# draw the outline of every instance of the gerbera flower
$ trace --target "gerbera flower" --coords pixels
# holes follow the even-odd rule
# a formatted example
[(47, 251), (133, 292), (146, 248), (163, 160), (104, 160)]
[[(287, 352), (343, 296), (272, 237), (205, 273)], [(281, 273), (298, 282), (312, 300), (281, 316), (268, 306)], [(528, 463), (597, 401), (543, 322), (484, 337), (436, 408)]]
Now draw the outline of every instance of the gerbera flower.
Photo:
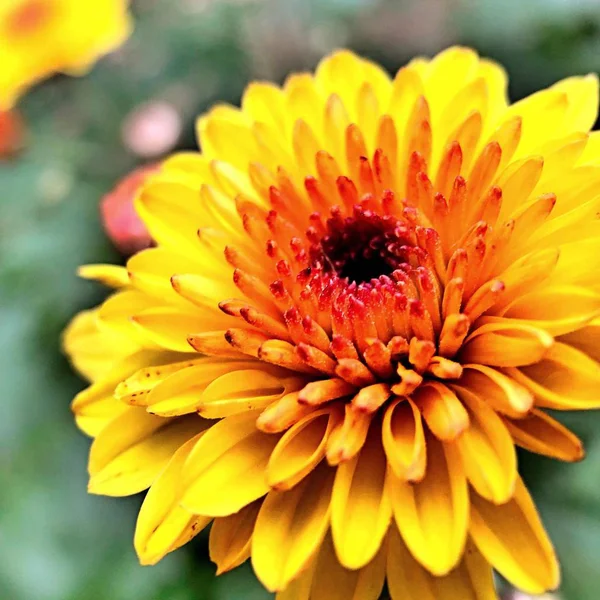
[(495, 599), (492, 567), (517, 587), (535, 595), (560, 584), (556, 556), (517, 468), (515, 446), (570, 462), (583, 458), (582, 443), (545, 410), (592, 409), (600, 405), (598, 201), (600, 136), (587, 133), (597, 117), (598, 85), (595, 76), (570, 78), (509, 107), (503, 69), (466, 48), (451, 48), (431, 60), (415, 59), (391, 80), (378, 66), (343, 50), (323, 60), (314, 74), (292, 75), (281, 88), (261, 82), (249, 85), (239, 109), (222, 104), (198, 120), (201, 154), (181, 154), (170, 159), (138, 196), (137, 210), (158, 245), (132, 257), (125, 268), (99, 265), (84, 267), (82, 274), (118, 288), (102, 306), (78, 317), (66, 334), (66, 349), (93, 384), (75, 398), (73, 408), (80, 428), (94, 437), (89, 462), (90, 492), (121, 497), (150, 488), (139, 514), (134, 545), (143, 564), (151, 564), (185, 543), (211, 521), (210, 552), (221, 573), (250, 558), (259, 580), (280, 599), (376, 600), (386, 580), (392, 599)]
[(121, 45), (130, 33), (131, 25), (127, 10), (128, 0), (99, 0), (92, 2), (77, 0), (3, 0), (0, 7), (0, 111), (12, 106), (20, 94), (33, 84), (55, 73), (81, 74), (87, 71), (97, 58)]

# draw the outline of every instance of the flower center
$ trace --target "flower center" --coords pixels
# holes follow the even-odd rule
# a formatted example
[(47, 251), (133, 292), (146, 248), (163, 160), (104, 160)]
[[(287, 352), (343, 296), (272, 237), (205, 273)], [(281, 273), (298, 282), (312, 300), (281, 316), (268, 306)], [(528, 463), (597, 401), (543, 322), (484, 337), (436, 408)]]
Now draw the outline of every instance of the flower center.
[(325, 268), (329, 267), (341, 278), (357, 284), (365, 283), (384, 275), (390, 275), (405, 262), (403, 250), (409, 242), (407, 228), (402, 222), (390, 215), (382, 216), (356, 206), (352, 215), (344, 218), (340, 207), (334, 207), (331, 211), (331, 217), (326, 221), (327, 232), (320, 241), (320, 251), (313, 246), (312, 253), (318, 260), (322, 261)]

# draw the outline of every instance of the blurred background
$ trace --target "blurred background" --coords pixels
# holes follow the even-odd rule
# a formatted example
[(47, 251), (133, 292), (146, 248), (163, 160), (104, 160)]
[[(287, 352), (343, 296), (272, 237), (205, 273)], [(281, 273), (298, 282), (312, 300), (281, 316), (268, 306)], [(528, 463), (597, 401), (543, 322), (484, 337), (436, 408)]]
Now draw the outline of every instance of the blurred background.
[[(281, 82), (290, 70), (312, 69), (323, 54), (337, 47), (348, 47), (378, 61), (392, 72), (417, 53), (431, 54), (453, 43), (467, 44), (504, 64), (510, 75), (510, 94), (513, 101), (568, 75), (600, 70), (600, 1), (591, 0), (135, 0), (132, 7), (136, 25), (132, 38), (120, 49), (104, 59), (84, 78), (55, 77), (30, 91), (17, 105), (22, 122), (10, 125), (18, 134), (8, 147), (0, 147), (0, 440), (0, 599), (9, 600), (256, 600), (269, 598), (245, 566), (216, 580), (203, 536), (154, 567), (139, 567), (131, 544), (139, 498), (113, 499), (86, 495), (86, 461), (89, 441), (75, 428), (68, 405), (82, 385), (60, 353), (60, 333), (74, 312), (99, 302), (105, 293), (99, 286), (76, 279), (75, 270), (80, 263), (124, 261), (102, 230), (99, 201), (125, 174), (176, 149), (194, 148), (194, 117), (218, 100), (237, 103), (248, 80), (259, 78)], [(582, 464), (565, 466), (541, 458), (521, 457), (522, 468), (561, 557), (565, 577), (560, 600), (598, 600), (600, 587), (600, 415), (564, 415), (564, 419), (587, 442), (588, 458)]]

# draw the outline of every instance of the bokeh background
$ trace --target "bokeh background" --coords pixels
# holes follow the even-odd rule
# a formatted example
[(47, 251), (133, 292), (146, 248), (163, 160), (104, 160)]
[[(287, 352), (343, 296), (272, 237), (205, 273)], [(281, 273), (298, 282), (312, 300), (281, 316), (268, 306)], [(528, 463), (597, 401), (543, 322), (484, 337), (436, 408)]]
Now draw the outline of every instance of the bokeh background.
[[(113, 499), (86, 495), (86, 458), (89, 442), (74, 426), (68, 406), (72, 396), (83, 387), (60, 352), (60, 332), (74, 312), (97, 303), (105, 293), (99, 286), (76, 279), (75, 270), (79, 263), (123, 260), (102, 232), (98, 202), (131, 168), (176, 149), (194, 148), (194, 117), (216, 101), (238, 102), (246, 82), (254, 78), (282, 81), (288, 71), (313, 68), (321, 55), (343, 45), (381, 62), (392, 72), (417, 53), (433, 53), (452, 43), (468, 44), (505, 65), (511, 76), (510, 95), (515, 100), (570, 74), (600, 70), (600, 1), (594, 0), (137, 0), (132, 4), (137, 27), (129, 43), (98, 64), (85, 79), (57, 77), (31, 91), (18, 105), (27, 129), (24, 150), (14, 158), (0, 162), (0, 584), (0, 598), (7, 600), (256, 600), (269, 598), (245, 566), (216, 580), (208, 555), (206, 535), (152, 567), (139, 567), (131, 544), (139, 498)], [(565, 466), (541, 458), (521, 457), (521, 465), (561, 557), (565, 575), (560, 600), (597, 600), (600, 594), (600, 414), (563, 416), (587, 444), (588, 458), (582, 464)]]

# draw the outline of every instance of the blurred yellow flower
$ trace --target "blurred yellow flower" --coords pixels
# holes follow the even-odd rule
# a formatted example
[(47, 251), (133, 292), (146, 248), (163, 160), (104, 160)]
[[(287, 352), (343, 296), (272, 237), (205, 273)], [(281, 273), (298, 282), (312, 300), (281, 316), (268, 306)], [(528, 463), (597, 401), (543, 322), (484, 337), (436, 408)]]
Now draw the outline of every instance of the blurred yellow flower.
[(65, 335), (66, 348), (76, 366), (93, 381), (72, 403), (78, 425), (94, 439), (89, 458), (90, 492), (122, 497), (150, 488), (140, 511), (134, 543), (141, 561), (150, 565), (183, 544), (211, 521), (210, 552), (221, 573), (250, 558), (259, 580), (281, 600), (377, 600), (386, 580), (392, 600), (490, 600), (496, 597), (491, 568), (526, 593), (538, 594), (559, 586), (557, 557), (517, 468), (515, 446), (569, 462), (583, 458), (582, 442), (546, 410), (586, 410), (600, 407), (600, 268), (599, 237), (600, 133), (588, 133), (598, 114), (598, 78), (572, 77), (510, 106), (506, 97), (506, 76), (501, 67), (466, 48), (451, 48), (430, 60), (416, 59), (391, 78), (378, 66), (344, 50), (322, 60), (315, 73), (292, 75), (282, 88), (262, 82), (249, 85), (240, 109), (220, 104), (198, 121), (202, 154), (174, 155), (142, 189), (135, 206), (157, 246), (134, 255), (124, 268), (102, 265), (83, 267), (82, 274), (118, 289), (98, 308), (78, 316)]
[(10, 108), (27, 88), (39, 81), (57, 72), (79, 75), (85, 73), (97, 58), (122, 44), (130, 34), (131, 26), (127, 0), (2, 0), (0, 6), (0, 110)]

